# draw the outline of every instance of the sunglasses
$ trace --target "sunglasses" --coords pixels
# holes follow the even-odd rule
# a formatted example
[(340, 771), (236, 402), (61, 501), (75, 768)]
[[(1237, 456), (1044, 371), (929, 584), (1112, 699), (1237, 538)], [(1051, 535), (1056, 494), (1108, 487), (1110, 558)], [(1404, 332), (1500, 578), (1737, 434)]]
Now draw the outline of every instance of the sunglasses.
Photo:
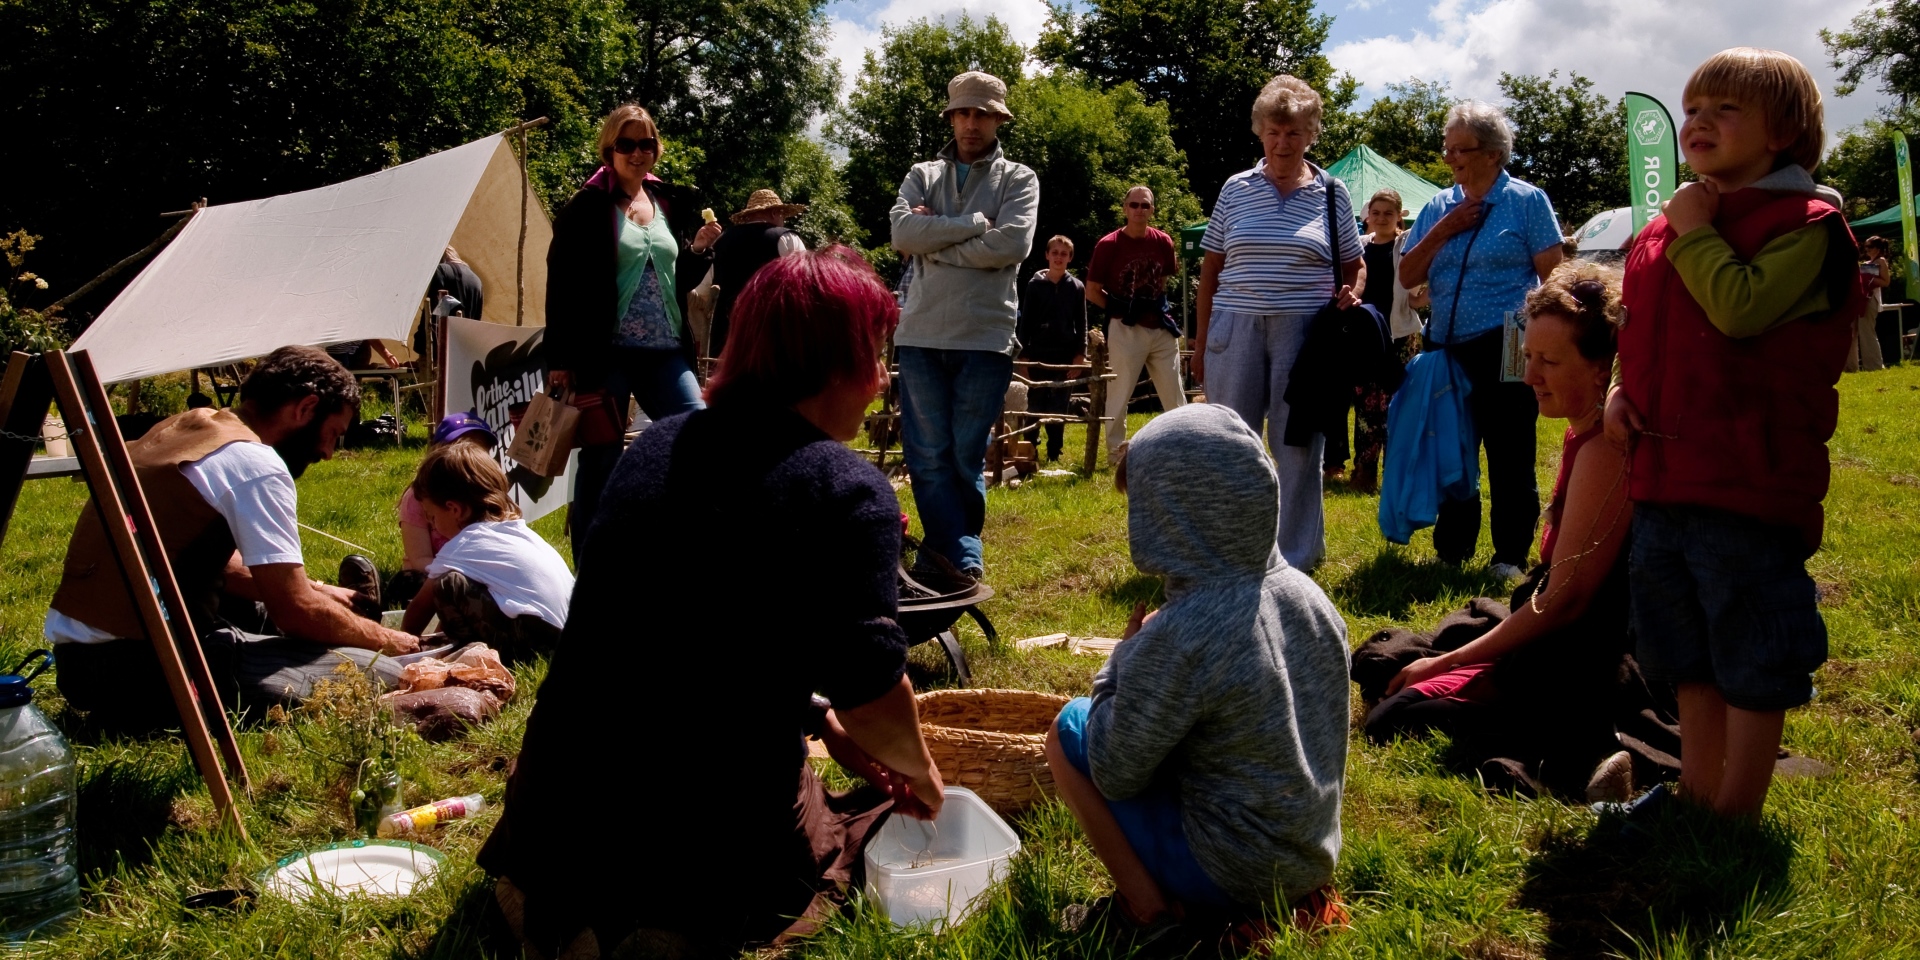
[(1127, 202), (1125, 205), (1127, 209), (1152, 210), (1155, 206), (1150, 202)]
[(659, 140), (654, 137), (639, 138), (617, 137), (613, 144), (614, 152), (620, 154), (629, 154), (636, 151), (657, 152), (659, 148)]

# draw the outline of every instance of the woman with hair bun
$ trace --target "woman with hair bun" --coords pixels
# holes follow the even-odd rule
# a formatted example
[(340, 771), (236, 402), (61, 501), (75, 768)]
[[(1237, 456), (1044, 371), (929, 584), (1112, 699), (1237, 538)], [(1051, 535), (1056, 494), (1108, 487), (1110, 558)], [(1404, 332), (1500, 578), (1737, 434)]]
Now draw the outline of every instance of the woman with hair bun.
[[(1623, 317), (1618, 270), (1584, 261), (1563, 264), (1526, 297), (1526, 379), (1542, 415), (1567, 420), (1559, 470), (1540, 541), (1541, 563), (1514, 594), (1511, 615), (1465, 646), (1407, 664), (1385, 687), (1386, 698), (1370, 711), (1364, 729), (1376, 741), (1435, 730), (1447, 733), (1473, 765), (1496, 759), (1518, 762), (1530, 786), (1594, 800), (1623, 800), (1622, 784), (1631, 785), (1631, 760), (1614, 736), (1614, 697), (1623, 662), (1633, 649), (1627, 626), (1626, 560), (1633, 511), (1624, 482), (1626, 455), (1610, 444), (1590, 442), (1602, 435), (1602, 410), (1611, 372), (1617, 328)], [(1356, 652), (1356, 662), (1367, 660), (1369, 642)]]
[[(587, 543), (564, 633), (532, 712), (498, 825), (478, 861), (498, 877), (500, 902), (526, 944), (545, 957), (592, 943), (601, 957), (636, 951), (724, 956), (807, 933), (840, 906), (867, 839), (891, 811), (931, 820), (941, 808), (944, 787), (922, 740), (905, 665), (907, 638), (895, 621), (902, 524), (897, 497), (873, 464), (846, 448), (887, 379), (883, 348), (899, 316), (894, 297), (857, 253), (841, 247), (786, 256), (763, 267), (742, 291), (706, 409), (658, 421), (626, 450), (606, 487), (595, 536)], [(845, 795), (830, 795), (806, 763), (808, 735), (870, 785)]]

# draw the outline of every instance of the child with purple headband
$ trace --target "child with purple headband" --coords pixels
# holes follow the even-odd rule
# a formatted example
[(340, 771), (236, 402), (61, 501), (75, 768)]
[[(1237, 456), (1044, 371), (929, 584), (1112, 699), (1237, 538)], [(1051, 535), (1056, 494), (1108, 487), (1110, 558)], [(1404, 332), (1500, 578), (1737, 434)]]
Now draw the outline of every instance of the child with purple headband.
[[(426, 568), (448, 540), (432, 530), (410, 485), (397, 503), (396, 510), (405, 555), (402, 568), (387, 586), (384, 595), (393, 598), (409, 598), (418, 592), (426, 577)], [(498, 438), (486, 422), (472, 412), (457, 412), (446, 415), (435, 427), (430, 436), (430, 450), (461, 440), (478, 444), (490, 452), (498, 445)]]

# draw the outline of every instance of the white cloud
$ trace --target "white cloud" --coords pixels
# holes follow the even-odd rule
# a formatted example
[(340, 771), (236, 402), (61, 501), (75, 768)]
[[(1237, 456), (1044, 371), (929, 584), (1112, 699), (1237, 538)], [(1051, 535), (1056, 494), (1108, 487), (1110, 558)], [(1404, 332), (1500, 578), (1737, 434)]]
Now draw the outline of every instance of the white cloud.
[(1044, 0), (888, 0), (861, 12), (844, 11), (847, 3), (836, 4), (830, 19), (833, 36), (828, 45), (828, 53), (840, 63), (844, 94), (859, 75), (864, 52), (880, 46), (882, 25), (898, 26), (919, 18), (950, 22), (957, 21), (963, 13), (978, 21), (994, 16), (1006, 25), (1014, 41), (1030, 47), (1036, 42), (1046, 24), (1048, 8)]
[(1867, 118), (1885, 102), (1869, 90), (1842, 99), (1831, 95), (1835, 77), (1818, 37), (1819, 28), (1842, 28), (1869, 0), (1490, 0), (1436, 0), (1425, 23), (1397, 33), (1342, 43), (1327, 52), (1334, 65), (1363, 81), (1372, 97), (1385, 94), (1384, 84), (1412, 78), (1447, 81), (1456, 95), (1497, 100), (1499, 74), (1581, 73), (1611, 98), (1633, 89), (1654, 96), (1678, 114), (1681, 89), (1693, 68), (1717, 50), (1736, 45), (1769, 47), (1793, 54), (1810, 68), (1825, 90), (1828, 135)]

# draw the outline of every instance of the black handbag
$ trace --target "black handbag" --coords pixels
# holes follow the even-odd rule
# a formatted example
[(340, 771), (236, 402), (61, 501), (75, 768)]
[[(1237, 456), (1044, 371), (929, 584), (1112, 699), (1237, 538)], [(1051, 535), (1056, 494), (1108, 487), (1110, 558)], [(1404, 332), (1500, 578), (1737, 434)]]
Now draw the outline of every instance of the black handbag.
[(1404, 377), (1404, 369), (1399, 365), (1387, 319), (1372, 305), (1338, 306), (1343, 263), (1332, 179), (1327, 177), (1327, 223), (1334, 290), (1332, 297), (1310, 320), (1306, 342), (1290, 372), (1285, 401), (1291, 407), (1282, 442), (1293, 447), (1310, 444), (1312, 436), (1344, 428), (1346, 406), (1355, 385), (1379, 381), (1388, 391), (1397, 389)]

